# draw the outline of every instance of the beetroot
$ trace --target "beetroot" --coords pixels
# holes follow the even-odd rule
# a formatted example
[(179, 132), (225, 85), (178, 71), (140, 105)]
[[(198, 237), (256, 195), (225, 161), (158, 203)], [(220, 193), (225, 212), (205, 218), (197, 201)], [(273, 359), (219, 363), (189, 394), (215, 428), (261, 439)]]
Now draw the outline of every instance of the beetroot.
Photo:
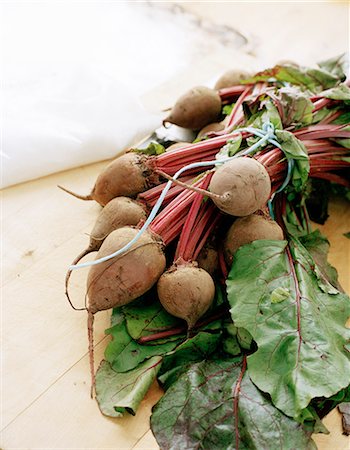
[(229, 265), (232, 264), (233, 255), (240, 246), (247, 244), (256, 240), (283, 240), (283, 231), (279, 225), (268, 216), (263, 215), (254, 214), (246, 217), (238, 218), (229, 229), (225, 240), (224, 247), (225, 260)]
[(237, 157), (225, 163), (216, 170), (211, 180), (209, 187), (210, 192), (214, 194), (211, 198), (219, 209), (233, 216), (246, 216), (253, 213), (265, 205), (270, 196), (271, 190), (271, 183), (270, 178), (264, 166), (254, 159), (245, 157)]
[(224, 122), (215, 122), (207, 125), (198, 132), (197, 138), (201, 138), (205, 136), (207, 133), (211, 132), (215, 132), (222, 131), (225, 127), (225, 126)]
[(219, 90), (225, 88), (226, 88), (240, 84), (242, 80), (246, 79), (250, 77), (249, 73), (243, 70), (242, 70), (232, 69), (234, 70), (229, 70), (222, 75), (217, 81), (215, 85), (215, 89)]
[[(98, 251), (106, 237), (114, 230), (127, 225), (137, 225), (142, 220), (146, 220), (146, 213), (144, 207), (139, 203), (127, 197), (118, 197), (111, 200), (102, 210), (99, 215), (91, 232), (89, 246), (78, 255), (74, 260), (72, 264), (73, 265), (77, 264), (83, 257), (92, 252)], [(71, 305), (73, 306), (68, 295), (68, 284), (72, 271), (67, 271), (65, 282), (66, 295)]]
[(192, 89), (180, 97), (172, 109), (169, 116), (163, 121), (194, 130), (198, 130), (202, 128), (206, 125), (217, 120), (221, 112), (221, 99), (217, 92), (207, 87), (200, 86)]
[(197, 258), (197, 262), (199, 267), (203, 269), (211, 275), (212, 275), (217, 271), (218, 267), (218, 252), (216, 248), (209, 244), (206, 244), (201, 250)]
[[(92, 396), (95, 383), (94, 359), (93, 346), (93, 332), (94, 314), (100, 311), (124, 305), (139, 297), (150, 289), (156, 282), (165, 269), (166, 262), (161, 243), (156, 236), (146, 232), (139, 239), (127, 252), (112, 259), (91, 267), (87, 279), (87, 294), (89, 299), (88, 314), (88, 329), (90, 368), (92, 382), (91, 391)], [(122, 227), (110, 233), (104, 241), (97, 255), (96, 260), (112, 253), (122, 248), (134, 238), (139, 230), (129, 227)]]
[(86, 196), (82, 196), (71, 191), (61, 186), (58, 186), (66, 192), (82, 200), (94, 200), (104, 206), (111, 200), (116, 197), (123, 196), (133, 197), (157, 183), (158, 180), (152, 178), (152, 174), (146, 164), (147, 156), (133, 152), (129, 152), (115, 159), (100, 173), (90, 194)]
[[(145, 232), (133, 246), (126, 252), (120, 256), (91, 267), (88, 275), (87, 284), (87, 292), (89, 299), (89, 311), (94, 314), (99, 311), (125, 305), (138, 297), (150, 289), (156, 282), (165, 269), (166, 262), (161, 243), (156, 237), (148, 232)], [(134, 238), (139, 230), (129, 227), (122, 227), (110, 233), (104, 241), (96, 257), (98, 259), (113, 253), (121, 248)]]
[(205, 270), (198, 268), (195, 264), (187, 263), (188, 264), (175, 265), (161, 276), (158, 281), (157, 288), (159, 299), (164, 308), (171, 314), (186, 321), (190, 331), (197, 321), (209, 308), (213, 301), (215, 293), (215, 286), (212, 278)]

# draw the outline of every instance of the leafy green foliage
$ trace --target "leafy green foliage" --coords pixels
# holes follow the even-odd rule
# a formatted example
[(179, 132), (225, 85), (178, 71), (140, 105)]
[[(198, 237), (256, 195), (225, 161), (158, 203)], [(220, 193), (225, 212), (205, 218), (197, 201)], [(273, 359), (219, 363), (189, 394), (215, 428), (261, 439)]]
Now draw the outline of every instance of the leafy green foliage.
[(279, 89), (278, 94), (281, 107), (283, 125), (286, 127), (292, 124), (296, 124), (299, 126), (305, 126), (311, 124), (313, 118), (312, 114), (313, 108), (313, 104), (310, 99), (308, 95), (296, 86), (287, 86)]
[(107, 346), (105, 350), (105, 357), (115, 371), (120, 372), (126, 372), (137, 367), (140, 363), (153, 356), (157, 356), (162, 355), (174, 349), (181, 339), (179, 339), (154, 346), (148, 345), (139, 345), (128, 333), (125, 320), (104, 331), (113, 338), (112, 340)]
[(221, 328), (221, 321), (217, 321), (207, 326), (204, 331), (201, 331), (196, 335), (188, 339), (182, 343), (173, 351), (164, 356), (163, 361), (159, 375), (159, 379), (165, 389), (167, 389), (172, 383), (176, 381), (181, 374), (194, 363), (207, 359), (211, 355), (217, 350), (221, 342), (222, 335)]
[(319, 94), (324, 97), (335, 100), (341, 100), (345, 101), (346, 100), (350, 100), (350, 89), (347, 85), (343, 84), (341, 84), (337, 86), (322, 92)]
[(275, 133), (284, 153), (288, 159), (290, 158), (294, 160), (294, 164), (291, 179), (291, 183), (296, 192), (300, 192), (303, 188), (304, 189), (308, 180), (308, 176), (310, 167), (307, 150), (303, 142), (298, 139), (291, 133), (287, 131), (283, 130), (276, 130)]
[(235, 154), (240, 150), (240, 148), (242, 141), (242, 135), (239, 133), (235, 136), (227, 141), (227, 144), (223, 146), (217, 154), (215, 159), (220, 159), (233, 156)]
[[(147, 296), (143, 296), (137, 300), (123, 307), (122, 310), (126, 320), (127, 331), (132, 338), (136, 340), (143, 336), (147, 336), (157, 331), (164, 330), (183, 323), (178, 319), (166, 312), (158, 300), (154, 298), (155, 293)], [(178, 336), (174, 339), (178, 340)]]
[(333, 122), (333, 124), (339, 125), (343, 125), (348, 124), (350, 123), (350, 111), (347, 111), (342, 114), (336, 119)]
[(338, 282), (338, 275), (336, 269), (329, 264), (327, 260), (330, 245), (328, 239), (321, 234), (318, 229), (299, 238), (301, 243), (308, 251), (316, 264), (318, 269), (318, 273), (321, 273), (321, 277), (325, 278), (327, 281), (339, 290), (342, 290)]
[(339, 83), (340, 80), (338, 76), (322, 69), (316, 69), (298, 66), (298, 67), (290, 65), (276, 65), (276, 66), (258, 73), (255, 76), (244, 81), (246, 83), (254, 83), (262, 81), (277, 81), (285, 83), (289, 83), (293, 85), (297, 85), (316, 93), (332, 87)]
[(231, 103), (233, 104), (230, 104), (223, 106), (222, 110), (222, 114), (226, 116), (231, 114), (232, 111), (235, 105), (235, 103)]
[(236, 356), (242, 353), (242, 349), (239, 343), (238, 338), (238, 331), (236, 326), (230, 322), (228, 322), (224, 324), (223, 338), (222, 348), (224, 352), (232, 356)]
[(146, 155), (153, 156), (159, 155), (165, 152), (166, 150), (164, 146), (155, 141), (153, 141), (149, 143), (149, 145), (145, 148), (136, 148), (132, 149), (132, 151), (142, 153)]
[(135, 415), (137, 408), (155, 379), (160, 367), (161, 357), (153, 357), (141, 364), (136, 368), (128, 372), (120, 373), (114, 371), (108, 362), (103, 359), (96, 373), (96, 396), (99, 407), (103, 414), (112, 417), (119, 417), (123, 416), (125, 412)]
[(338, 392), (334, 395), (328, 398), (318, 398), (312, 401), (312, 406), (317, 413), (317, 414), (321, 419), (325, 416), (339, 404), (345, 402), (350, 402), (350, 385)]
[(343, 54), (337, 56), (324, 61), (318, 63), (318, 66), (322, 69), (332, 74), (338, 78), (339, 80), (344, 81), (346, 77), (347, 69), (346, 65), (347, 66), (346, 56), (343, 52)]
[(265, 122), (269, 122), (273, 125), (275, 130), (282, 130), (283, 128), (281, 118), (276, 107), (271, 100), (266, 100), (262, 103), (263, 107), (262, 110), (255, 114), (251, 118), (248, 122), (249, 125), (253, 127), (261, 128)]
[[(348, 296), (338, 291), (324, 278), (314, 271), (315, 263), (311, 256), (299, 242), (293, 239), (287, 248), (286, 241), (257, 241), (241, 247), (236, 253), (227, 282), (228, 299), (231, 306), (232, 319), (237, 327), (245, 328), (252, 336), (258, 347), (257, 351), (248, 357), (248, 365), (250, 376), (259, 389), (270, 394), (274, 405), (289, 416), (300, 420), (303, 411), (314, 397), (329, 397), (350, 383), (350, 354), (345, 348), (350, 336), (350, 331), (344, 326), (346, 319), (350, 314), (350, 302)], [(271, 295), (278, 286), (291, 293), (283, 302), (275, 303), (271, 302)]]
[(310, 437), (311, 433), (276, 409), (270, 402), (256, 387), (252, 382), (247, 372), (241, 358), (232, 359), (218, 358), (211, 361), (203, 361), (192, 365), (172, 384), (163, 397), (155, 407), (151, 419), (151, 427), (159, 445), (163, 449), (192, 449), (196, 448), (221, 450), (234, 449), (270, 449), (277, 448), (303, 450), (316, 448)]
[[(350, 149), (350, 138), (337, 138), (333, 140), (338, 143), (340, 145), (348, 149)], [(342, 128), (343, 131), (350, 131), (350, 125)]]

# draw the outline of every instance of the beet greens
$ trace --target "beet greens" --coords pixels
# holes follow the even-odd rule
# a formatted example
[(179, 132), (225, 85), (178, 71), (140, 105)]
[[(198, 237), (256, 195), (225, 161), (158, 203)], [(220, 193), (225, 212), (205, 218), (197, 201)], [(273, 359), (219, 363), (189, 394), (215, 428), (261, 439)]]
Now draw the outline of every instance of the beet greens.
[[(153, 410), (151, 428), (161, 449), (259, 449), (276, 448), (305, 450), (316, 449), (311, 433), (327, 432), (321, 421), (325, 414), (342, 403), (350, 400), (350, 332), (345, 323), (350, 314), (350, 300), (339, 284), (336, 271), (327, 261), (329, 243), (318, 230), (312, 231), (310, 219), (323, 224), (328, 216), (328, 197), (332, 192), (350, 200), (350, 82), (345, 80), (343, 56), (319, 63), (318, 69), (283, 63), (244, 79), (238, 77), (237, 85), (218, 88), (214, 93), (216, 107), (213, 116), (221, 125), (198, 135), (194, 142), (167, 149), (167, 143), (153, 141), (146, 149), (133, 149), (126, 158), (142, 159), (142, 172), (149, 179), (131, 192), (151, 215), (136, 227), (142, 231), (144, 224), (163, 244), (167, 270), (158, 277), (158, 293), (155, 285), (132, 303), (114, 308), (107, 334), (112, 338), (105, 350), (105, 358), (96, 372), (96, 398), (102, 413), (111, 417), (134, 414), (151, 384), (157, 379), (166, 392)], [(224, 187), (229, 193), (216, 193), (214, 180), (229, 167), (228, 160), (258, 166), (268, 181), (268, 187), (257, 207), (239, 212), (220, 208), (218, 197), (231, 196), (233, 206), (252, 190), (256, 199), (263, 191), (256, 179), (242, 182), (243, 188), (229, 176)], [(275, 220), (282, 240), (247, 240), (227, 258), (224, 248), (228, 233), (238, 216), (244, 221), (251, 212)], [(164, 296), (161, 281), (176, 271), (191, 268), (198, 272), (197, 261), (203, 250), (213, 244), (216, 254), (216, 268), (207, 277), (212, 289), (202, 308), (190, 308), (205, 294), (198, 294), (205, 282), (188, 276), (186, 290), (192, 283), (197, 295), (183, 294), (176, 279)], [(197, 130), (210, 119), (185, 125)], [(156, 213), (151, 213), (165, 189), (164, 198)], [(238, 192), (231, 195), (230, 182)], [(191, 116), (198, 108), (191, 105)]]

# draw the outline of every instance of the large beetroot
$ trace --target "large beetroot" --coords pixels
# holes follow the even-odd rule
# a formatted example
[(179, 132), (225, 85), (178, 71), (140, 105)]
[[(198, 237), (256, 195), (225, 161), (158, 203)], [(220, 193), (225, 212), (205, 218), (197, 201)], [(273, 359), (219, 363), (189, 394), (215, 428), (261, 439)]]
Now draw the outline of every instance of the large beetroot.
[(221, 99), (217, 92), (209, 88), (202, 86), (198, 86), (187, 92), (179, 98), (168, 116), (164, 121), (186, 128), (194, 130), (199, 130), (208, 124), (217, 120), (221, 111)]
[(228, 231), (224, 244), (225, 256), (225, 260), (230, 266), (232, 263), (233, 256), (237, 249), (243, 245), (250, 243), (256, 240), (283, 240), (283, 231), (279, 225), (269, 217), (263, 214), (253, 214), (246, 217), (237, 218)]
[[(88, 330), (90, 365), (92, 384), (92, 394), (95, 384), (95, 377), (93, 347), (93, 330), (94, 314), (101, 311), (124, 305), (139, 297), (150, 289), (156, 282), (165, 269), (166, 263), (160, 240), (153, 234), (146, 232), (139, 239), (128, 251), (107, 261), (91, 267), (87, 278), (88, 312)], [(103, 243), (96, 257), (98, 259), (120, 250), (136, 236), (138, 230), (130, 227), (122, 227), (110, 233)]]
[[(149, 232), (145, 232), (131, 248), (123, 254), (97, 265), (92, 266), (89, 272), (87, 282), (87, 292), (89, 300), (89, 311), (94, 314), (99, 311), (125, 305), (140, 296), (152, 287), (164, 271), (166, 262), (162, 247), (161, 241)], [(123, 247), (131, 241), (136, 235), (138, 230), (131, 227), (122, 227), (110, 233), (103, 243), (96, 257), (98, 259), (115, 252)]]
[[(135, 226), (142, 220), (146, 220), (146, 212), (144, 206), (136, 201), (126, 197), (117, 197), (108, 202), (99, 214), (90, 235), (90, 241), (88, 247), (81, 252), (74, 260), (72, 264), (75, 265), (85, 256), (92, 252), (98, 251), (100, 248), (105, 238), (114, 230), (127, 225)], [(73, 308), (74, 308), (70, 300), (68, 292), (68, 284), (72, 272), (68, 271), (65, 278), (66, 295)]]
[(212, 277), (204, 270), (197, 267), (197, 264), (189, 263), (185, 264), (175, 265), (161, 276), (158, 282), (157, 287), (158, 295), (161, 303), (168, 312), (176, 317), (183, 319), (187, 322), (188, 329), (191, 330), (200, 317), (208, 310), (212, 303), (215, 295), (215, 286)]
[(59, 185), (59, 187), (70, 194), (82, 200), (95, 200), (103, 206), (107, 204), (112, 199), (119, 196), (124, 196), (133, 197), (147, 189), (154, 184), (152, 177), (154, 178), (155, 174), (149, 170), (146, 164), (148, 158), (144, 155), (134, 152), (129, 152), (112, 161), (99, 175), (90, 194), (85, 196), (79, 195)]
[(264, 206), (270, 197), (271, 189), (271, 183), (270, 178), (264, 166), (254, 159), (246, 157), (237, 157), (227, 162), (218, 168), (215, 172), (210, 182), (209, 189), (212, 194), (211, 198), (220, 210), (234, 216), (246, 216), (253, 213)]

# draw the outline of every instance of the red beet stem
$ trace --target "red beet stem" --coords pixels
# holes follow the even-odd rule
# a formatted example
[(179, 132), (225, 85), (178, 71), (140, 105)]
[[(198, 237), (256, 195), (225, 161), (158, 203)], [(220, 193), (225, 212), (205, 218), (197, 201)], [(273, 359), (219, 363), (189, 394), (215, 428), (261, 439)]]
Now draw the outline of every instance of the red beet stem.
[[(159, 235), (166, 240), (172, 238), (173, 240), (174, 229), (178, 234), (179, 228), (179, 220), (183, 225), (184, 221), (183, 218), (188, 212), (188, 210), (195, 199), (196, 193), (189, 190), (184, 190), (164, 208), (162, 212), (155, 218), (150, 227), (153, 232)], [(196, 187), (201, 187), (207, 178), (202, 176), (199, 180), (192, 184)]]
[(203, 227), (205, 230), (204, 234), (199, 242), (196, 246), (193, 258), (195, 261), (206, 242), (209, 236), (213, 231), (220, 220), (222, 216), (221, 217), (221, 213), (218, 213), (218, 210), (214, 207), (207, 219), (207, 223), (209, 224), (205, 229), (204, 225)]
[(219, 266), (224, 280), (226, 280), (228, 276), (228, 268), (225, 261), (223, 250), (223, 248), (220, 248), (218, 254), (219, 262)]
[(342, 177), (336, 174), (322, 171), (315, 171), (311, 170), (310, 173), (310, 177), (315, 178), (317, 178), (327, 180), (334, 183), (345, 186), (345, 187), (350, 188), (350, 182), (348, 178)]
[[(140, 201), (144, 201), (147, 205), (152, 207), (157, 201), (167, 183), (167, 181), (150, 189), (142, 193), (140, 193), (138, 197)], [(166, 195), (163, 202), (164, 207), (168, 203), (181, 192), (182, 192), (184, 188), (178, 185), (172, 186)], [(193, 180), (192, 176), (186, 176), (178, 179), (183, 182), (191, 182)]]
[[(175, 257), (175, 261), (180, 257), (184, 259), (184, 255), (186, 251), (186, 249), (194, 231), (193, 228), (196, 219), (200, 209), (203, 202), (203, 195), (199, 193), (195, 193), (195, 197), (192, 204), (182, 231), (176, 251)], [(212, 173), (208, 173), (203, 181), (201, 188), (203, 189), (207, 189), (209, 185), (212, 175)]]
[[(233, 109), (229, 115), (228, 124), (226, 128), (226, 133), (230, 128), (230, 127), (234, 126), (237, 113), (242, 109), (242, 104), (246, 97), (248, 96), (252, 89), (251, 86), (247, 86), (238, 99), (233, 108)], [(242, 112), (243, 114), (243, 109)]]
[[(326, 98), (322, 98), (320, 99), (315, 101), (314, 104), (313, 112), (316, 112), (330, 104), (333, 101), (330, 99)], [(315, 98), (314, 96), (313, 98)]]
[(308, 139), (339, 138), (350, 138), (350, 131), (346, 131), (343, 126), (345, 125), (319, 124), (311, 126), (307, 127), (298, 130), (294, 132), (294, 135), (301, 140)]
[[(186, 333), (188, 328), (184, 325), (153, 333), (147, 336), (143, 336), (136, 341), (140, 344), (143, 344), (161, 339)], [(202, 319), (196, 323), (193, 329), (197, 329), (201, 327), (205, 326), (214, 321), (229, 315), (229, 313), (226, 307), (218, 307), (216, 311), (213, 311), (212, 315), (211, 315), (206, 318)]]
[(246, 85), (237, 85), (232, 87), (224, 88), (219, 90), (218, 93), (221, 98), (222, 101), (226, 101), (227, 102), (230, 100), (232, 100), (238, 96), (242, 94), (246, 87)]
[[(181, 148), (172, 150), (164, 153), (154, 158), (153, 161), (157, 168), (163, 168), (167, 166), (177, 165), (181, 164), (182, 166), (199, 160), (204, 155), (208, 156), (210, 154), (215, 155), (216, 151), (226, 144), (228, 140), (238, 135), (236, 131), (222, 136), (216, 137)], [(245, 133), (245, 138), (251, 134)]]

